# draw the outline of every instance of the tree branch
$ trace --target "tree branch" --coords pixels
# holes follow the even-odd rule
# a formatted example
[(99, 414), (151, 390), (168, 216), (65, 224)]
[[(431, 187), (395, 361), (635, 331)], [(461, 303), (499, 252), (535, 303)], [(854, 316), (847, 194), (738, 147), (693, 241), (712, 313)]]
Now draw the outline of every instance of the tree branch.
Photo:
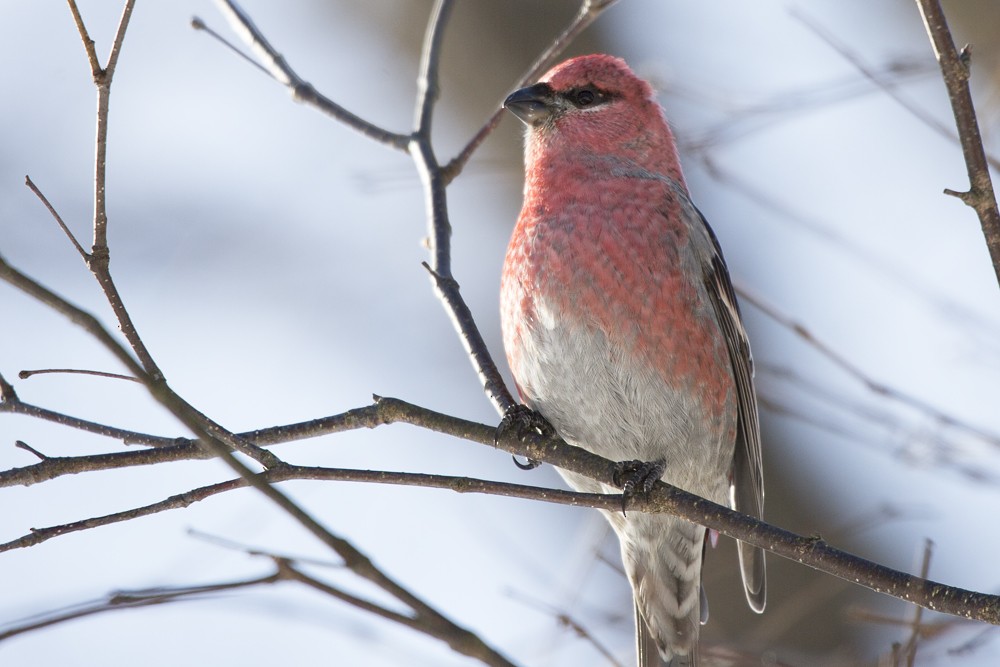
[(945, 82), (956, 122), (970, 182), (970, 191), (960, 193), (945, 189), (946, 194), (956, 196), (977, 212), (998, 282), (1000, 284), (1000, 216), (968, 82), (970, 54), (967, 47), (960, 54), (956, 48), (939, 0), (916, 0)]
[[(399, 150), (407, 150), (409, 139), (407, 135), (391, 132), (361, 118), (330, 99), (317, 92), (311, 84), (303, 79), (289, 66), (284, 58), (268, 41), (246, 13), (237, 3), (231, 0), (216, 0), (216, 5), (234, 30), (251, 48), (263, 62), (263, 69), (278, 82), (290, 89), (293, 97), (296, 101), (312, 106), (377, 142)], [(194, 19), (191, 25), (200, 30), (205, 24), (199, 19)], [(214, 37), (221, 39), (214, 31), (209, 31)]]
[[(626, 511), (672, 514), (834, 576), (938, 612), (1000, 625), (1000, 596), (968, 591), (898, 571), (832, 547), (817, 536), (803, 537), (716, 504), (660, 481), (646, 497), (629, 497)], [(312, 467), (283, 464), (256, 475), (254, 480), (235, 479), (186, 492), (146, 506), (101, 517), (37, 530), (16, 540), (0, 545), (0, 552), (39, 544), (56, 536), (102, 526), (185, 506), (209, 497), (249, 485), (270, 484), (292, 480), (350, 481), (446, 489), (460, 493), (488, 494), (619, 512), (623, 502), (621, 494), (587, 494), (470, 478), (428, 474)], [(510, 434), (500, 439), (501, 448), (513, 454), (546, 462), (612, 486), (616, 463), (558, 440), (529, 435), (523, 441)], [(370, 562), (350, 545), (338, 543), (336, 550), (352, 570), (396, 595), (397, 589)], [(401, 422), (410, 414), (415, 422), (424, 422), (437, 413), (400, 401), (392, 401), (392, 409)], [(491, 426), (450, 418), (478, 442), (491, 443), (495, 430)], [(407, 592), (396, 596), (421, 614), (422, 603), (414, 607)]]

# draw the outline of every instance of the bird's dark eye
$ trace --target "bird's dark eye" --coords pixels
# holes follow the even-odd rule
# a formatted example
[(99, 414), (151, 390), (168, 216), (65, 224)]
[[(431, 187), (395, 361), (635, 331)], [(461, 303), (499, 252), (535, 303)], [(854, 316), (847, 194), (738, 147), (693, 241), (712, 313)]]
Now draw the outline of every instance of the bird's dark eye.
[(571, 94), (571, 99), (575, 106), (582, 108), (592, 106), (600, 101), (600, 94), (592, 88), (587, 87), (575, 90)]

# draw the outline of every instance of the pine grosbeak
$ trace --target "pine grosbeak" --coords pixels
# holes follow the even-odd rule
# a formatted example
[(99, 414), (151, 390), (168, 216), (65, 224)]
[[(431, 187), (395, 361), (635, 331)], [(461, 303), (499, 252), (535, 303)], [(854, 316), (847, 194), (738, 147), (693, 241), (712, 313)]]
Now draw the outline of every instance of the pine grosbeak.
[[(524, 404), (541, 414), (565, 441), (617, 461), (651, 461), (652, 476), (706, 498), (760, 518), (763, 506), (761, 449), (750, 350), (726, 266), (716, 238), (688, 195), (672, 133), (648, 83), (636, 77), (623, 61), (603, 54), (573, 58), (553, 68), (537, 83), (509, 95), (504, 106), (526, 124), (524, 203), (508, 248), (502, 277), (501, 302), (504, 347)], [(663, 514), (603, 512), (619, 537), (623, 562), (634, 593), (641, 665), (696, 665), (699, 624), (707, 618), (707, 603), (700, 585), (706, 528)], [(765, 588), (764, 551), (739, 542), (739, 560), (747, 600), (754, 611), (764, 610)], [(613, 493), (621, 490), (560, 470), (572, 487), (585, 492)]]

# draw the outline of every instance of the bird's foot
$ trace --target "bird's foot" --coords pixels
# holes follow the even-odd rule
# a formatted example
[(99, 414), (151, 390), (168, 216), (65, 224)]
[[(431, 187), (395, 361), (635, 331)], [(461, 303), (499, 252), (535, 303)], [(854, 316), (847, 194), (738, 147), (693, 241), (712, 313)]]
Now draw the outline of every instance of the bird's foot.
[(624, 516), (627, 501), (638, 493), (647, 494), (652, 490), (656, 482), (660, 480), (666, 468), (666, 461), (649, 461), (631, 460), (618, 462), (613, 475), (614, 484), (622, 489), (622, 511)]
[[(522, 404), (518, 404), (507, 410), (495, 432), (494, 439), (495, 448), (499, 445), (499, 440), (512, 430), (519, 440), (523, 440), (528, 434), (533, 433), (545, 437), (553, 435), (555, 431), (549, 422), (539, 413)], [(522, 463), (514, 456), (514, 463), (523, 470), (533, 469), (541, 465), (540, 461), (528, 458), (526, 463)]]

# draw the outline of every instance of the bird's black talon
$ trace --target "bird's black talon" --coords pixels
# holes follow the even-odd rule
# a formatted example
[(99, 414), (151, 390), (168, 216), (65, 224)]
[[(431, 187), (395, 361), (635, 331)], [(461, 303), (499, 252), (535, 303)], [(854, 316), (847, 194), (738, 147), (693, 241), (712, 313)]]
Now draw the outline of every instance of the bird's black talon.
[(622, 511), (624, 516), (627, 501), (637, 493), (648, 494), (661, 478), (666, 468), (666, 463), (662, 461), (650, 461), (631, 460), (617, 462), (613, 475), (613, 483), (622, 489)]
[(522, 470), (531, 470), (536, 468), (541, 465), (541, 461), (536, 460), (528, 458), (525, 463), (521, 463), (516, 456), (512, 456), (513, 461), (518, 468)]

